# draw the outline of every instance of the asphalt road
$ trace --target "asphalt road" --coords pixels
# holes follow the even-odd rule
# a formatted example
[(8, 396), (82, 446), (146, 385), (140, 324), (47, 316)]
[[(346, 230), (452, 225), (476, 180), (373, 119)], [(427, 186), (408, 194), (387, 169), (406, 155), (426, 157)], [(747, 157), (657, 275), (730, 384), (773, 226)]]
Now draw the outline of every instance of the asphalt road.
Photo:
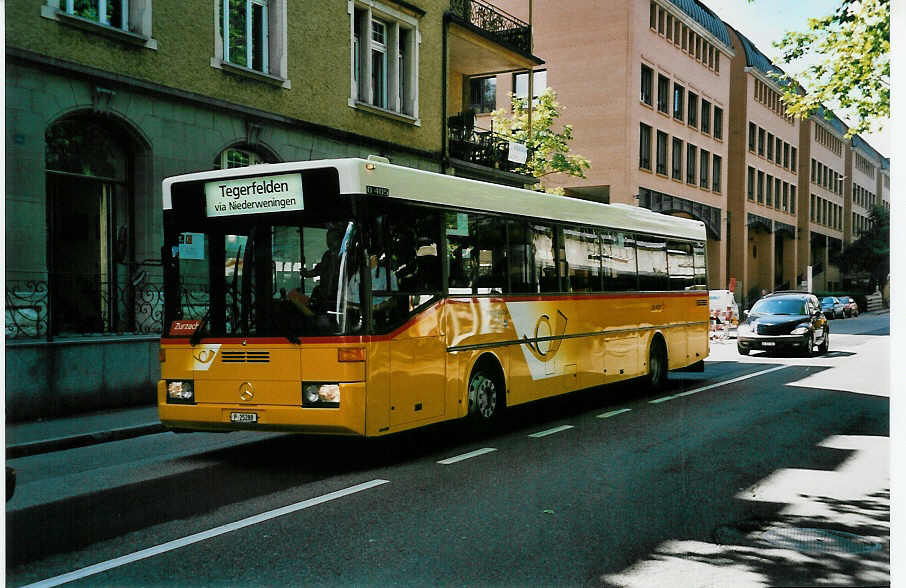
[[(732, 341), (714, 344), (704, 373), (672, 373), (667, 391), (654, 396), (636, 383), (588, 391), (511, 410), (493, 433), (474, 433), (457, 423), (373, 441), (274, 435), (163, 434), (14, 460), (26, 498), (7, 513), (8, 586), (51, 579), (89, 586), (176, 585), (552, 585), (644, 586), (661, 585), (883, 585), (889, 583), (889, 317), (872, 315), (831, 322), (831, 352), (818, 358), (739, 356)], [(60, 496), (50, 508), (43, 492)]]

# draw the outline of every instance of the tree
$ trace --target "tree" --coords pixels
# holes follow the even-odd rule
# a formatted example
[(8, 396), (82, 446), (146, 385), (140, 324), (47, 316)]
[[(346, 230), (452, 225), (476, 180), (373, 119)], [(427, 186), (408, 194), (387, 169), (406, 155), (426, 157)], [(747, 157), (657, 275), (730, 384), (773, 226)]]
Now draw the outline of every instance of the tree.
[(869, 228), (860, 234), (858, 239), (845, 248), (831, 260), (840, 270), (843, 275), (859, 273), (867, 273), (871, 275), (872, 282), (880, 287), (887, 282), (887, 278), (890, 272), (890, 219), (889, 212), (885, 207), (876, 205), (871, 209)]
[(807, 67), (797, 80), (781, 74), (777, 75), (786, 85), (783, 98), (789, 113), (800, 118), (807, 118), (820, 109), (824, 103), (836, 104), (856, 122), (849, 129), (847, 137), (881, 127), (890, 114), (890, 0), (842, 0), (836, 11), (827, 16), (809, 19), (808, 32), (789, 32), (775, 45), (781, 52), (781, 60), (787, 64), (805, 57), (815, 58), (818, 62)]
[(537, 99), (537, 103), (532, 108), (530, 133), (528, 121), (528, 98), (512, 95), (512, 115), (501, 109), (493, 112), (495, 131), (507, 138), (525, 145), (528, 151), (526, 164), (519, 170), (540, 180), (535, 189), (562, 194), (562, 188), (545, 188), (540, 181), (552, 174), (564, 174), (581, 178), (585, 178), (584, 170), (590, 168), (590, 162), (581, 155), (571, 154), (568, 143), (573, 140), (572, 126), (564, 124), (559, 132), (553, 128), (560, 116), (561, 108), (556, 98), (556, 91), (547, 87)]

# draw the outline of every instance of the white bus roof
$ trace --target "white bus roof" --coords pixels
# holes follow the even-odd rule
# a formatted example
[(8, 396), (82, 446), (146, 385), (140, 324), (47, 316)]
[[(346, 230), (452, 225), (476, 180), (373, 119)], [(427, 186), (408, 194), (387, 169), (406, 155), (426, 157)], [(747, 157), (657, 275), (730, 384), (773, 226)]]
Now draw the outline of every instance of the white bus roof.
[(686, 239), (705, 241), (706, 234), (704, 222), (661, 214), (641, 207), (622, 204), (604, 204), (567, 197), (483, 182), (366, 159), (350, 158), (291, 162), (200, 172), (166, 178), (163, 182), (163, 209), (172, 209), (172, 186), (178, 183), (204, 181), (254, 175), (273, 175), (313, 169), (334, 168), (338, 170), (340, 194), (381, 194), (395, 198), (463, 208), (541, 218), (583, 225), (601, 226)]

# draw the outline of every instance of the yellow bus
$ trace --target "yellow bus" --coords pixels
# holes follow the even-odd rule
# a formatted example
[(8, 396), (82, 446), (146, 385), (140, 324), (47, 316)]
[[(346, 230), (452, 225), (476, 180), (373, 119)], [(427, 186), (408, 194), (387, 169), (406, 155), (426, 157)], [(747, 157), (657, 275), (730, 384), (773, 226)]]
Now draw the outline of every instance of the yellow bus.
[(196, 173), (166, 179), (163, 184), (165, 326), (160, 349), (159, 415), (163, 424), (176, 431), (269, 430), (365, 436), (378, 436), (466, 416), (484, 424), (494, 421), (505, 407), (633, 378), (661, 388), (668, 370), (699, 366), (709, 351), (705, 227), (700, 221), (667, 216), (629, 205), (609, 205), (480, 182), (393, 165), (378, 157), (274, 164)]

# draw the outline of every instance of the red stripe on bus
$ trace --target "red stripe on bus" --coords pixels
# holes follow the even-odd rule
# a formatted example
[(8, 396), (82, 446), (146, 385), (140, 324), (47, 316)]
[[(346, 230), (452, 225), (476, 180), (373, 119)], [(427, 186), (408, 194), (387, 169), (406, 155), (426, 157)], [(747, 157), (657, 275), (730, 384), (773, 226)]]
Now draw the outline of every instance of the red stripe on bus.
[[(489, 298), (465, 297), (441, 299), (408, 320), (402, 325), (389, 333), (380, 335), (342, 336), (300, 337), (300, 344), (364, 344), (391, 340), (424, 319), (425, 314), (444, 304), (471, 304), (481, 300), (488, 300), (495, 303), (518, 302), (546, 302), (560, 300), (619, 299), (636, 298), (681, 298), (703, 296), (705, 291), (689, 291), (691, 292), (659, 293), (647, 293), (643, 292), (629, 293), (559, 296), (553, 295), (504, 296)], [(244, 342), (269, 345), (290, 344), (286, 337), (232, 337), (230, 338), (204, 338), (198, 343), (240, 345)], [(190, 345), (190, 338), (179, 338), (161, 337), (161, 342), (170, 345)]]

